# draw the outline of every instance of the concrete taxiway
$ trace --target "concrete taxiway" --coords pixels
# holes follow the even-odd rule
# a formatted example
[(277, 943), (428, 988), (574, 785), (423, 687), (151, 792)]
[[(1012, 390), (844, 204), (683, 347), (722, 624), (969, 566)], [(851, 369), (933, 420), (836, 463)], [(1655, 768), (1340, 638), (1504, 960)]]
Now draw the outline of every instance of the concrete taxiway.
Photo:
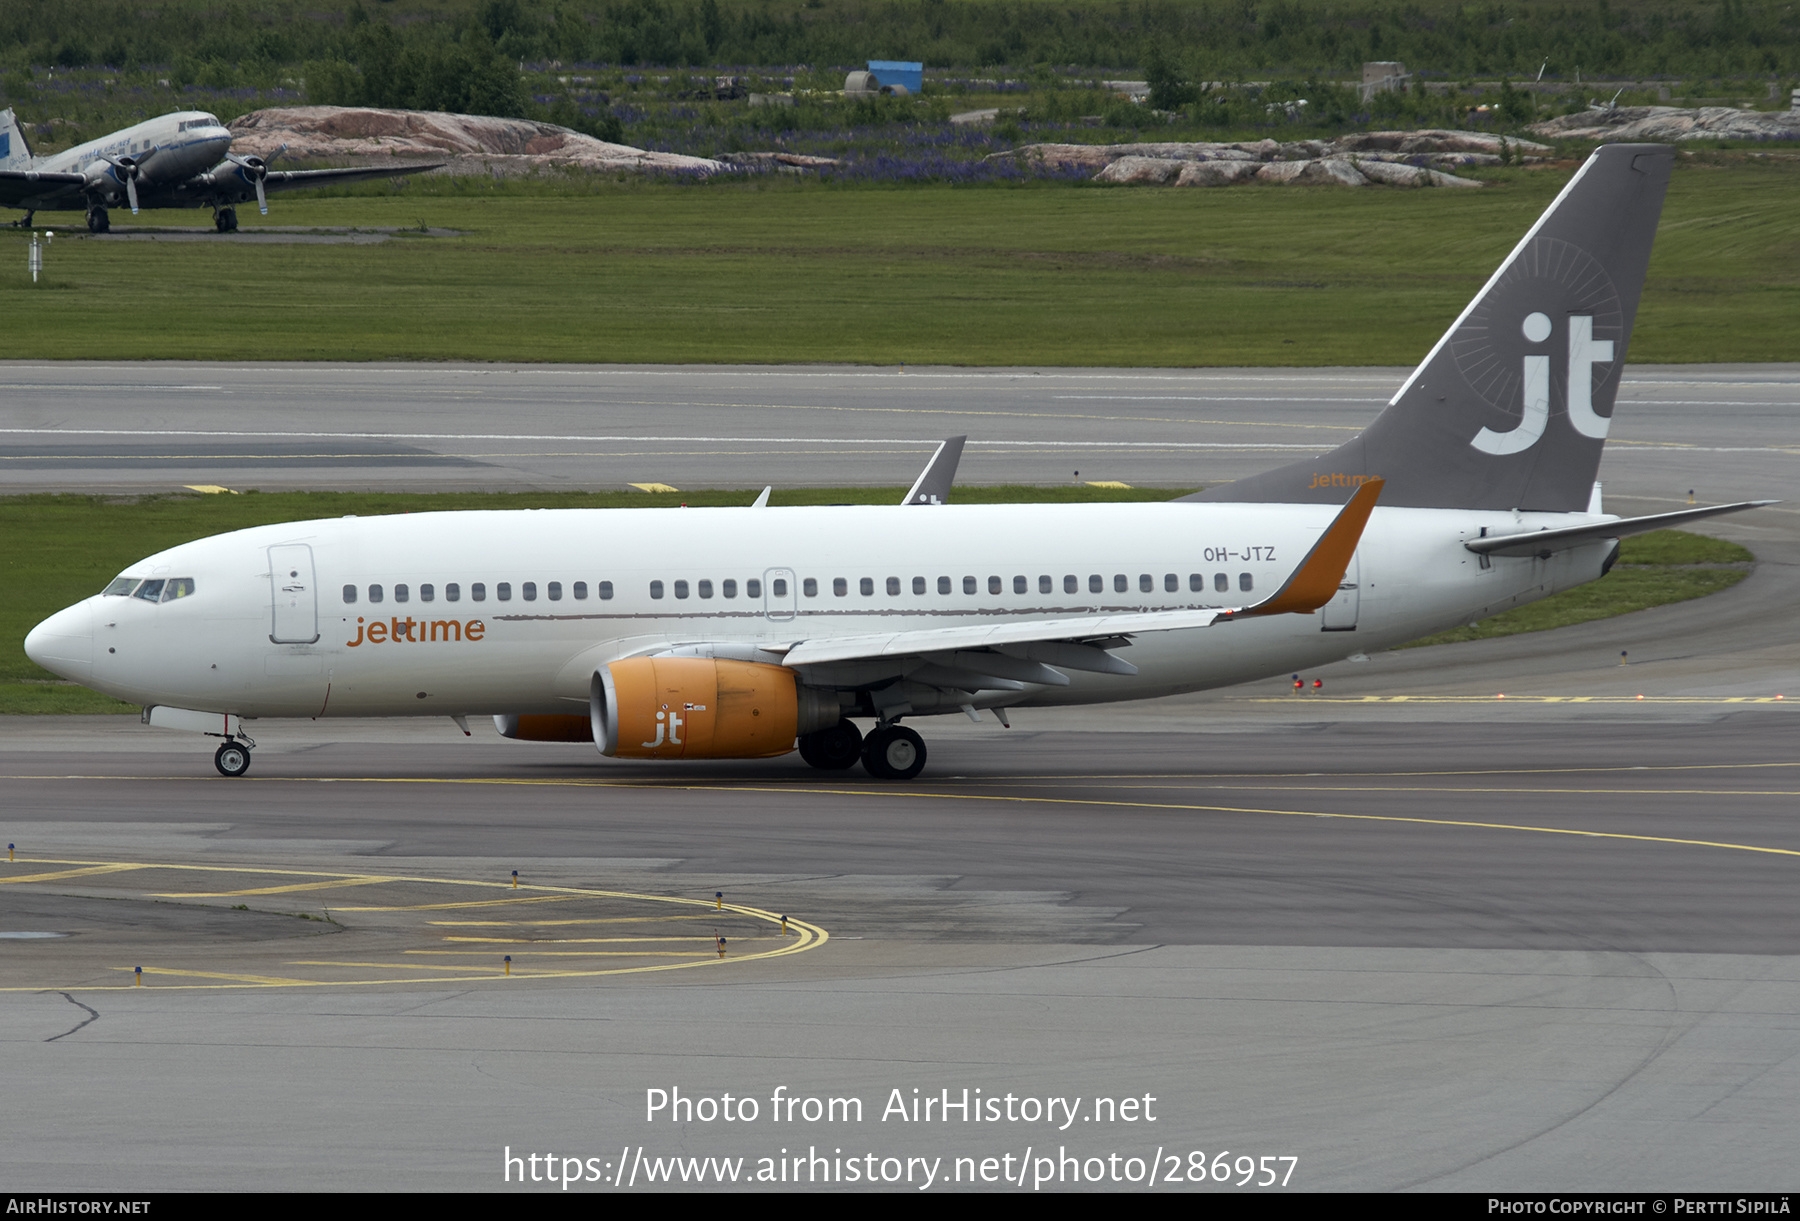
[[(507, 1156), (551, 1155), (587, 1189), (713, 1187), (719, 1173), (851, 1188), (850, 1160), (895, 1189), (947, 1188), (1215, 1188), (1280, 1176), (1290, 1189), (1790, 1191), (1800, 1068), (1795, 734), (1800, 727), (1800, 519), (1786, 506), (1708, 524), (1758, 553), (1752, 575), (1722, 595), (1554, 633), (1392, 653), (1326, 667), (1324, 695), (1294, 698), (1280, 681), (1126, 707), (1016, 713), (1012, 730), (951, 717), (922, 723), (933, 757), (921, 782), (897, 787), (781, 761), (668, 770), (599, 760), (586, 749), (465, 738), (447, 722), (267, 723), (246, 780), (213, 776), (205, 743), (117, 718), (21, 718), (0, 726), (1, 834), (19, 859), (0, 865), (0, 1033), (8, 1052), (8, 1182), (35, 1189), (507, 1188)], [(1388, 371), (1081, 372), (354, 369), (11, 365), (4, 418), (9, 489), (156, 490), (174, 485), (494, 487), (906, 482), (937, 434), (971, 432), (965, 478), (987, 482), (1105, 478), (1189, 486), (1265, 467), (1354, 431), (1400, 380)], [(1797, 492), (1791, 432), (1800, 368), (1632, 370), (1602, 474), (1615, 512)], [(306, 466), (293, 449), (198, 453), (222, 413), (182, 385), (231, 386), (230, 445), (279, 431), (383, 434), (428, 456)], [(999, 1103), (993, 1121), (911, 1112), (914, 1099), (962, 1097)], [(738, 1119), (649, 1109), (673, 1092), (738, 1102)], [(858, 1100), (861, 1118), (837, 1112), (779, 1118), (778, 1098)], [(619, 440), (553, 446), (523, 436), (600, 436)], [(477, 418), (506, 439), (469, 446)]]

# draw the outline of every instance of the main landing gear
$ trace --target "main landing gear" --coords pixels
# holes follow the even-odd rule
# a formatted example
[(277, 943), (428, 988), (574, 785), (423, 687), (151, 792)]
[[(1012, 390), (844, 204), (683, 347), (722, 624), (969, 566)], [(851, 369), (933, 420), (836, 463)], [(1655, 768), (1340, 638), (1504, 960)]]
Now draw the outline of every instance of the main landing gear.
[(231, 738), (219, 747), (214, 756), (215, 767), (224, 777), (242, 777), (249, 769), (251, 761), (250, 745)]
[(798, 741), (800, 755), (806, 763), (821, 770), (844, 770), (860, 762), (872, 777), (883, 780), (906, 780), (917, 776), (925, 765), (927, 754), (925, 744), (916, 732), (893, 723), (877, 726), (865, 738), (854, 723), (846, 718), (829, 728), (801, 736)]
[(228, 233), (238, 231), (238, 220), (235, 208), (231, 207), (222, 207), (215, 212), (215, 228), (220, 233)]
[(853, 766), (861, 757), (863, 736), (855, 723), (846, 718), (831, 727), (801, 736), (798, 741), (799, 752), (803, 760), (813, 767), (823, 770), (841, 770)]
[(106, 234), (110, 228), (110, 219), (106, 207), (94, 206), (88, 209), (86, 215), (86, 223), (91, 234)]
[(867, 736), (862, 745), (861, 758), (865, 770), (874, 778), (884, 780), (910, 780), (923, 770), (927, 756), (925, 744), (918, 734), (910, 729), (896, 724), (878, 726)]

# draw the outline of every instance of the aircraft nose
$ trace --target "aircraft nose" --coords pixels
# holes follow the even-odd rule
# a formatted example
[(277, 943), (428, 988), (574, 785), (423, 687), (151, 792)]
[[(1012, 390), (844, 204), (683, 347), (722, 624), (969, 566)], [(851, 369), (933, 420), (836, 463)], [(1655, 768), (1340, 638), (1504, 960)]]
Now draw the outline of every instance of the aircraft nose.
[(24, 640), (25, 653), (33, 662), (62, 677), (85, 684), (91, 675), (93, 642), (92, 607), (85, 601), (58, 612), (34, 627)]

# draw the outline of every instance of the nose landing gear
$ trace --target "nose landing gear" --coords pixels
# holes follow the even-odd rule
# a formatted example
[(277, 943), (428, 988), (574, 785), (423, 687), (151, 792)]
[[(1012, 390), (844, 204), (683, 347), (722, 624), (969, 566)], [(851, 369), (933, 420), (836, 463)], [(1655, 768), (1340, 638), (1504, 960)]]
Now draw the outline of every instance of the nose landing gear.
[(215, 767), (221, 775), (228, 777), (240, 777), (248, 772), (251, 761), (251, 751), (247, 744), (234, 740), (228, 740), (216, 750), (214, 758)]

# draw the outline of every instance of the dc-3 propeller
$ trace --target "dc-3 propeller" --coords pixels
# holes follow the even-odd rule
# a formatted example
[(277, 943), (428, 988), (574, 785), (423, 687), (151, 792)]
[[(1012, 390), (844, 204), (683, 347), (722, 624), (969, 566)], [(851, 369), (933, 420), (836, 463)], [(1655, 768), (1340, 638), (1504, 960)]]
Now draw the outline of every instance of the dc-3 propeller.
[(139, 156), (107, 157), (103, 158), (112, 169), (114, 177), (124, 185), (131, 213), (136, 216), (140, 210), (137, 189), (137, 181), (146, 166), (162, 149), (158, 146), (149, 149)]
[(269, 172), (269, 164), (285, 151), (286, 144), (271, 153), (266, 161), (262, 158), (252, 155), (227, 154), (227, 159), (237, 165), (239, 174), (253, 185), (261, 214), (267, 216), (268, 210), (264, 182)]

